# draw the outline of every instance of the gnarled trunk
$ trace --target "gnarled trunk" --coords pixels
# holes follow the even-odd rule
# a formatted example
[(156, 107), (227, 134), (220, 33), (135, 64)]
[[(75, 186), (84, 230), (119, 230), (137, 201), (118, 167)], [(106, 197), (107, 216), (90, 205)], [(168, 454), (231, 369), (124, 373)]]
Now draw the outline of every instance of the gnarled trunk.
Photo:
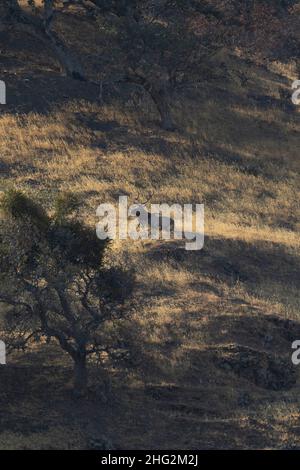
[(51, 43), (52, 47), (61, 66), (66, 74), (66, 75), (78, 80), (86, 81), (84, 75), (83, 70), (79, 62), (75, 57), (58, 38), (56, 34), (53, 31), (47, 30), (45, 32), (47, 36)]
[(64, 70), (67, 75), (72, 77), (72, 78), (85, 81), (84, 73), (78, 59), (71, 53), (65, 45), (59, 38), (56, 33), (52, 29), (52, 24), (54, 17), (54, 9), (53, 0), (44, 0), (44, 13), (43, 30), (45, 35), (49, 40), (56, 55), (56, 56)]
[(175, 130), (175, 126), (172, 119), (171, 110), (168, 98), (168, 94), (166, 88), (166, 87), (157, 88), (152, 86), (149, 90), (149, 92), (157, 108), (160, 115), (161, 121), (161, 125), (164, 130), (171, 131)]
[(83, 397), (87, 394), (88, 376), (87, 371), (86, 356), (84, 355), (78, 355), (74, 360), (74, 393), (76, 397)]
[(53, 0), (44, 0), (43, 20), (41, 20), (36, 16), (26, 14), (20, 7), (17, 0), (0, 0), (0, 22), (14, 22), (18, 28), (30, 33), (32, 33), (40, 40), (50, 47), (53, 52), (54, 57), (59, 61), (61, 67), (68, 76), (78, 80), (86, 81), (83, 69), (78, 59), (63, 42), (52, 28), (52, 25), (54, 17), (54, 11)]

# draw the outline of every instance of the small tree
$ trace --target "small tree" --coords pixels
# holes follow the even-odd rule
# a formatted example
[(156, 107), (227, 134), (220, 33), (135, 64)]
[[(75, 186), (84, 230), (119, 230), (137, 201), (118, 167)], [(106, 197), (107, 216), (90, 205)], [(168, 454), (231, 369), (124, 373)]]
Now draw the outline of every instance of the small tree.
[(214, 8), (206, 8), (200, 37), (199, 31), (196, 35), (193, 25), (194, 14), (198, 12), (190, 2), (170, 1), (151, 2), (147, 0), (139, 2), (131, 0), (120, 2), (110, 2), (109, 6), (103, 2), (96, 2), (98, 6), (98, 19), (100, 33), (108, 56), (108, 70), (112, 77), (115, 70), (115, 81), (130, 83), (140, 87), (149, 94), (159, 113), (161, 127), (168, 131), (176, 129), (171, 112), (171, 101), (175, 90), (190, 83), (199, 81), (199, 77), (204, 56), (214, 53), (216, 40), (212, 40), (212, 33), (216, 28), (218, 13)]
[(131, 270), (106, 265), (104, 258), (108, 243), (97, 238), (94, 230), (79, 221), (76, 200), (70, 194), (62, 195), (56, 201), (54, 213), (51, 217), (38, 205), (19, 191), (11, 190), (5, 193), (1, 203), (2, 217), (0, 224), (0, 261), (1, 265), (0, 284), (0, 303), (7, 305), (6, 318), (6, 330), (10, 347), (24, 348), (30, 340), (38, 340), (43, 337), (55, 338), (62, 349), (70, 355), (74, 363), (74, 390), (78, 396), (86, 394), (87, 385), (87, 360), (90, 355), (104, 353), (110, 354), (116, 347), (108, 333), (116, 323), (125, 319), (133, 309), (132, 293), (134, 282), (134, 276)]
[[(299, 22), (295, 8), (298, 0), (246, 0), (242, 2), (237, 0), (160, 0), (156, 1), (148, 0), (91, 0), (97, 7), (96, 12), (104, 49), (101, 53), (101, 62), (105, 63), (110, 76), (115, 72), (115, 81), (131, 83), (142, 88), (150, 95), (158, 110), (162, 128), (169, 131), (175, 128), (171, 111), (171, 101), (175, 91), (190, 86), (196, 86), (203, 80), (208, 65), (217, 52), (223, 49), (229, 51), (238, 48), (253, 57), (264, 57), (277, 58), (279, 49), (286, 55), (296, 55), (295, 48), (299, 42)], [(105, 51), (108, 58), (105, 62)]]

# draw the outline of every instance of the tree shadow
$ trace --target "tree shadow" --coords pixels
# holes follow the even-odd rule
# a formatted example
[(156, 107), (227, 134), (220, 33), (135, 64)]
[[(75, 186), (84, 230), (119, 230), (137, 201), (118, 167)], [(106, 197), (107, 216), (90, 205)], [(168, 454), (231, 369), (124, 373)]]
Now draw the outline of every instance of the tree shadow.
[(186, 251), (182, 243), (166, 243), (160, 242), (150, 246), (145, 256), (154, 262), (165, 262), (176, 263), (179, 267), (192, 273), (198, 273), (221, 280), (231, 286), (240, 281), (249, 292), (261, 292), (261, 296), (269, 300), (270, 289), (267, 289), (264, 295), (264, 287), (272, 287), (274, 294), (279, 293), (288, 301), (299, 290), (300, 282), (300, 257), (296, 250), (289, 248), (283, 244), (254, 239), (250, 242), (242, 240), (218, 237), (206, 236), (203, 250), (197, 251)]

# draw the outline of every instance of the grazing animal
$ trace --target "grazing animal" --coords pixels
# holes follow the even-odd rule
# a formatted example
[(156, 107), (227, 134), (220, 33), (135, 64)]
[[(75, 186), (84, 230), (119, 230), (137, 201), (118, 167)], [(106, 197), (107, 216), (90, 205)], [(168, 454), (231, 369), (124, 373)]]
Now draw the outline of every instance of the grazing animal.
[(171, 215), (172, 210), (169, 209), (168, 206), (160, 205), (157, 207), (158, 211), (157, 212), (149, 211), (145, 206), (152, 196), (152, 194), (145, 202), (141, 203), (136, 203), (130, 206), (128, 214), (129, 220), (133, 220), (137, 218), (139, 220), (138, 229), (151, 230), (151, 234), (156, 228), (158, 239), (160, 233), (164, 236), (166, 235), (170, 237), (175, 235), (175, 222)]

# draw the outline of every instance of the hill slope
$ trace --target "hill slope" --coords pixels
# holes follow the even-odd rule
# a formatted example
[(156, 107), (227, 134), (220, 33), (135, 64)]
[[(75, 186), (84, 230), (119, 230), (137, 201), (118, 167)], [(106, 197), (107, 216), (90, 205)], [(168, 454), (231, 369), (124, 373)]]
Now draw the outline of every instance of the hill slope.
[[(135, 345), (141, 358), (132, 369), (109, 370), (100, 391), (92, 388), (90, 399), (80, 407), (72, 398), (66, 378), (70, 373), (70, 364), (53, 345), (38, 346), (39, 351), (16, 355), (0, 373), (1, 381), (2, 423), (0, 433), (0, 448), (85, 448), (90, 439), (106, 435), (120, 448), (163, 448), (167, 449), (299, 447), (299, 370), (291, 364), (291, 343), (300, 336), (299, 310), (300, 245), (299, 168), (299, 112), (290, 102), (290, 85), (295, 77), (293, 68), (276, 64), (271, 67), (251, 63), (233, 54), (217, 59), (212, 80), (204, 80), (199, 89), (186, 91), (173, 102), (173, 111), (179, 130), (170, 134), (158, 128), (155, 110), (150, 101), (128, 89), (121, 96), (116, 92), (111, 94), (104, 105), (97, 103), (97, 86), (65, 78), (43, 48), (27, 34), (1, 31), (1, 77), (8, 85), (8, 104), (0, 110), (0, 167), (2, 188), (15, 184), (49, 205), (59, 190), (75, 191), (82, 199), (82, 217), (91, 224), (96, 224), (95, 211), (100, 202), (116, 202), (119, 195), (127, 194), (131, 200), (153, 193), (151, 202), (181, 203), (204, 202), (206, 210), (205, 248), (198, 252), (185, 252), (182, 242), (158, 242), (114, 243), (114, 256), (129, 258), (137, 269), (142, 303), (137, 321), (141, 339)], [(226, 63), (231, 75), (224, 77), (220, 60)]]

